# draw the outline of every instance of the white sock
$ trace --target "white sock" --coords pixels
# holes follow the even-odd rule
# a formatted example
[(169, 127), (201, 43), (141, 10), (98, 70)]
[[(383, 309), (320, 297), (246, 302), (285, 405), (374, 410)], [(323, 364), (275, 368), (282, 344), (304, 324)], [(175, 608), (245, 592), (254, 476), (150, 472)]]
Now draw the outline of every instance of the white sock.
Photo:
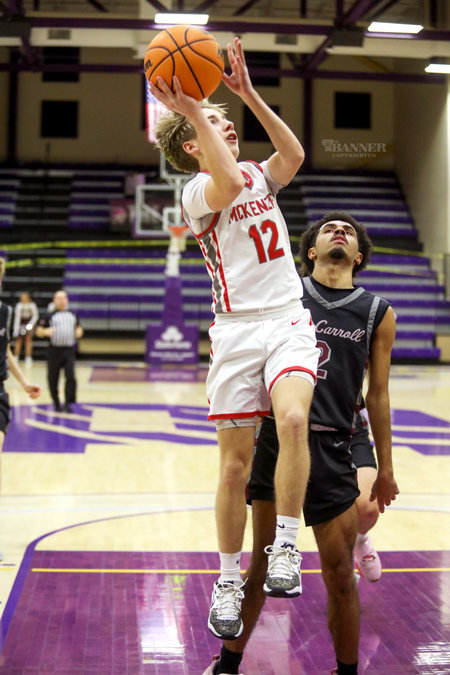
[(295, 550), (297, 548), (296, 541), (299, 527), (300, 519), (286, 516), (277, 515), (277, 520), (275, 536), (274, 546), (285, 548), (291, 547)]
[(240, 564), (241, 552), (229, 554), (223, 553), (219, 553), (220, 557), (220, 572), (219, 583), (226, 582), (224, 581), (232, 582), (239, 585), (243, 583), (240, 574)]

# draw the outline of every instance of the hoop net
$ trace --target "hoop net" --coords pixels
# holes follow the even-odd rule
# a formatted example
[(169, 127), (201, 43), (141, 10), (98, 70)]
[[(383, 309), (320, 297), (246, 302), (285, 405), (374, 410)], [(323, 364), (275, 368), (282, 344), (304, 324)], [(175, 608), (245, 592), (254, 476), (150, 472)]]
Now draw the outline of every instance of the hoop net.
[(168, 228), (170, 235), (170, 249), (174, 249), (182, 253), (186, 248), (186, 243), (187, 233), (189, 228), (184, 225), (169, 225)]

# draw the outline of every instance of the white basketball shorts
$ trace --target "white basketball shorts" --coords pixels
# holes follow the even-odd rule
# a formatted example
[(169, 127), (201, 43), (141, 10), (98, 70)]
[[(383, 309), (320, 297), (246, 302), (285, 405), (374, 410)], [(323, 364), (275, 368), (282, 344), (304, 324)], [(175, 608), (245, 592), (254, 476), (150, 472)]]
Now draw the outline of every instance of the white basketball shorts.
[(271, 405), (270, 399), (271, 391), (279, 379), (288, 375), (298, 375), (308, 379), (315, 384), (319, 350), (316, 346), (316, 336), (310, 313), (299, 301), (286, 309), (269, 313), (260, 319), (258, 314), (244, 317), (218, 317), (209, 330), (211, 345), (211, 358), (206, 387), (210, 408), (208, 419), (217, 420), (254, 418), (269, 414)]

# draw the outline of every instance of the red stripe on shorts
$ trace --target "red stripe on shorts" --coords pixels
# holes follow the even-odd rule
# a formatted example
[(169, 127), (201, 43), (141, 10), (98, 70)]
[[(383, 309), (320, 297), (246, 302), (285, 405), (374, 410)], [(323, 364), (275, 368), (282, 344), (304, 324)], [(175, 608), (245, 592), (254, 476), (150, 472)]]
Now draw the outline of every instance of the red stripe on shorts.
[(317, 377), (315, 373), (306, 368), (295, 366), (293, 367), (289, 367), (282, 370), (274, 379), (271, 383), (268, 390), (269, 396), (270, 396), (271, 391), (275, 383), (279, 378), (282, 375), (287, 372), (296, 371), (306, 372), (307, 373), (311, 375), (314, 379), (314, 381), (317, 381)]
[(234, 419), (234, 418), (238, 419), (256, 417), (261, 417), (266, 416), (270, 414), (270, 410), (264, 410), (266, 411), (261, 411), (238, 413), (219, 414), (213, 415), (208, 415), (208, 420), (230, 419)]

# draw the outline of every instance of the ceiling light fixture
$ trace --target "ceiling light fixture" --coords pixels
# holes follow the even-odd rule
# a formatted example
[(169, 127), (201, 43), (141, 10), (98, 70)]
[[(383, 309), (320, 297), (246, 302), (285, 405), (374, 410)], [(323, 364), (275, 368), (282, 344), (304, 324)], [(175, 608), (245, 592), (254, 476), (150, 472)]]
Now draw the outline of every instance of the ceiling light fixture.
[(209, 14), (199, 14), (177, 13), (157, 13), (154, 18), (154, 22), (157, 24), (174, 24), (203, 25), (207, 25), (209, 18)]
[(409, 24), (396, 23), (382, 22), (372, 22), (367, 29), (369, 32), (382, 33), (394, 33), (417, 34), (423, 29), (423, 25)]
[(446, 63), (442, 63), (436, 62), (435, 63), (431, 63), (425, 68), (425, 72), (429, 73), (433, 73), (450, 74), (450, 64)]

